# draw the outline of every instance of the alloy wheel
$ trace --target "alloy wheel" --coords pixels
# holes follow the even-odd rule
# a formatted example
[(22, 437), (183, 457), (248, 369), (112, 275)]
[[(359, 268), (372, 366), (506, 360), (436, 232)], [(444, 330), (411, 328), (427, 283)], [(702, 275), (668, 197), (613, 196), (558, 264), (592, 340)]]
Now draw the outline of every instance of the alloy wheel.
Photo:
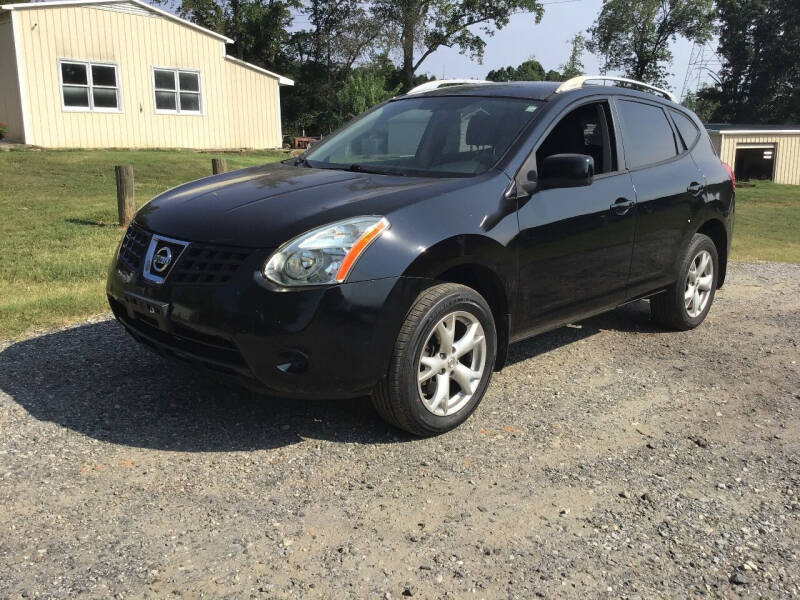
[(697, 318), (703, 312), (707, 305), (712, 292), (713, 280), (713, 260), (710, 253), (706, 250), (701, 250), (692, 261), (689, 270), (687, 274), (684, 298), (685, 307), (690, 318)]
[(456, 413), (469, 403), (481, 382), (486, 365), (487, 345), (483, 327), (475, 315), (464, 311), (456, 311), (447, 315), (437, 323), (428, 336), (418, 360), (418, 393), (423, 404), (428, 411), (438, 416), (449, 416)]

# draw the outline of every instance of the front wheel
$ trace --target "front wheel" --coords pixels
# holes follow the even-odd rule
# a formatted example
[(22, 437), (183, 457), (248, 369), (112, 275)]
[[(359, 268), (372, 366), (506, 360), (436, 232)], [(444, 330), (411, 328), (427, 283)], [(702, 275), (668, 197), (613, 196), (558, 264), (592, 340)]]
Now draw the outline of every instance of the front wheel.
[(707, 235), (695, 234), (690, 242), (686, 252), (682, 258), (677, 282), (665, 291), (651, 298), (650, 302), (652, 319), (659, 324), (682, 331), (692, 329), (701, 324), (708, 314), (714, 298), (718, 280), (718, 256), (715, 244)]
[(436, 435), (453, 429), (467, 419), (480, 402), (488, 386), (494, 367), (496, 352), (496, 338), (495, 325), (491, 310), (482, 296), (470, 288), (457, 284), (447, 283), (433, 286), (420, 294), (408, 314), (396, 341), (388, 373), (373, 392), (373, 404), (380, 415), (391, 424), (418, 436)]

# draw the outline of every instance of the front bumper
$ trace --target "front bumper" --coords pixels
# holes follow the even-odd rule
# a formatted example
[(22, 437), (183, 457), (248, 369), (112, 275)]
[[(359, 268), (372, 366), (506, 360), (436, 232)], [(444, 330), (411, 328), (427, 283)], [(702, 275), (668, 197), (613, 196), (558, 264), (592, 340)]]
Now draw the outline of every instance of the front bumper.
[(214, 286), (170, 284), (169, 278), (159, 286), (117, 270), (116, 256), (109, 272), (107, 287), (108, 300), (115, 316), (133, 337), (160, 352), (237, 379), (247, 387), (287, 397), (314, 398), (338, 398), (359, 396), (368, 393), (386, 372), (397, 334), (413, 301), (426, 284), (423, 279), (397, 277), (313, 288), (285, 290), (262, 278), (260, 269), (266, 256), (256, 252), (226, 284)]

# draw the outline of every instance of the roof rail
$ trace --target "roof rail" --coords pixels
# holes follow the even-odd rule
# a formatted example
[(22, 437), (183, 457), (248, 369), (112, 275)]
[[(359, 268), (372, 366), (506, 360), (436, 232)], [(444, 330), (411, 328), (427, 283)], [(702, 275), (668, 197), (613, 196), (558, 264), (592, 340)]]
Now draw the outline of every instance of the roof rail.
[(654, 92), (663, 96), (669, 100), (677, 103), (677, 100), (673, 94), (666, 90), (638, 81), (626, 78), (602, 75), (583, 75), (568, 80), (563, 83), (557, 88), (556, 93), (560, 93), (577, 89), (581, 89), (587, 81), (610, 81), (618, 83), (623, 83), (633, 87), (641, 88), (646, 91)]
[(485, 80), (463, 79), (444, 79), (442, 80), (435, 80), (427, 82), (415, 87), (407, 92), (406, 95), (412, 95), (435, 90), (442, 87), (446, 87), (454, 85), (471, 84), (481, 84), (492, 83)]

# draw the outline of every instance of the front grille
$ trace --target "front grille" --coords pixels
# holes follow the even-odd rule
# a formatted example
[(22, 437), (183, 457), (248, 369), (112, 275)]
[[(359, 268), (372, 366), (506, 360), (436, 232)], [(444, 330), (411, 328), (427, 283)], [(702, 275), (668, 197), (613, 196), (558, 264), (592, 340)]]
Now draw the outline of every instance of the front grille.
[(119, 263), (132, 273), (140, 273), (142, 265), (151, 236), (150, 234), (131, 223), (126, 232), (119, 250)]
[[(171, 283), (184, 284), (218, 285), (228, 282), (234, 274), (239, 269), (250, 254), (250, 250), (198, 243), (190, 243), (185, 247), (173, 244), (168, 241), (163, 241), (158, 244), (169, 246), (177, 260), (176, 264), (159, 276)], [(132, 273), (142, 275), (145, 257), (154, 235), (131, 223), (126, 233), (119, 250), (118, 266)]]
[(172, 283), (187, 284), (222, 284), (227, 282), (249, 256), (249, 252), (241, 249), (220, 247), (192, 243), (181, 256), (169, 278)]

